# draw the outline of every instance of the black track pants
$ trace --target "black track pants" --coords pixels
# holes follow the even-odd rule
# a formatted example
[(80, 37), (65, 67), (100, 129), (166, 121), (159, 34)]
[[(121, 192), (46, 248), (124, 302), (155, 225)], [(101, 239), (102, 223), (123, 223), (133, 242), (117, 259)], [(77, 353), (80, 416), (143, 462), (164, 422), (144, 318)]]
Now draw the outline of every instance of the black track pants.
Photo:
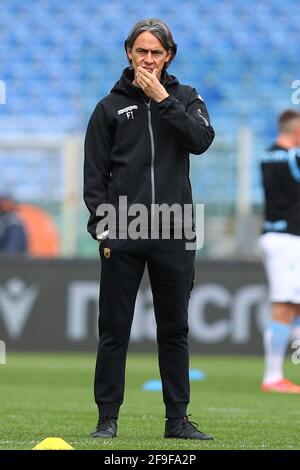
[(101, 416), (118, 417), (119, 409), (123, 401), (125, 377), (125, 363), (137, 292), (145, 269), (145, 264), (147, 264), (152, 289), (157, 330), (158, 351), (159, 365), (163, 388), (163, 397), (166, 408), (166, 417), (186, 416), (189, 394), (188, 315), (188, 306), (194, 271), (194, 251), (185, 250), (185, 240), (134, 240), (106, 239), (100, 244), (101, 266), (99, 333), (99, 344), (95, 376), (95, 400), (99, 408)]

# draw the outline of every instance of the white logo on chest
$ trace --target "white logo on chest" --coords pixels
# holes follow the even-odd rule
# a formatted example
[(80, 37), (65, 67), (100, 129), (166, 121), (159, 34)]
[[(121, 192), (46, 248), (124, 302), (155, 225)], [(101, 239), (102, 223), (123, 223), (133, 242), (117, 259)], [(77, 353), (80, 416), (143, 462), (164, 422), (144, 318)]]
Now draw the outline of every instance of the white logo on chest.
[(118, 110), (118, 115), (122, 115), (122, 114), (126, 113), (127, 119), (134, 119), (134, 114), (133, 110), (138, 109), (138, 105), (133, 105), (126, 107), (122, 109)]

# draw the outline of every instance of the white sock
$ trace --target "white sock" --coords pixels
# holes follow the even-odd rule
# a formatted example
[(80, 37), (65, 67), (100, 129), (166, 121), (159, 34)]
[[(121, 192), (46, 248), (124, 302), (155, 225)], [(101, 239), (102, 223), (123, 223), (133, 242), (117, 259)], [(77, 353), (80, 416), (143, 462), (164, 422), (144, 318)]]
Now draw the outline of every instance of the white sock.
[(265, 361), (265, 368), (263, 380), (263, 384), (269, 384), (277, 382), (283, 379), (283, 363), (284, 359), (290, 336), (290, 332), (291, 328), (290, 324), (286, 324), (271, 320), (268, 325), (264, 333)]
[(294, 340), (300, 340), (300, 317), (298, 316), (296, 316), (292, 324), (292, 328), (291, 339)]

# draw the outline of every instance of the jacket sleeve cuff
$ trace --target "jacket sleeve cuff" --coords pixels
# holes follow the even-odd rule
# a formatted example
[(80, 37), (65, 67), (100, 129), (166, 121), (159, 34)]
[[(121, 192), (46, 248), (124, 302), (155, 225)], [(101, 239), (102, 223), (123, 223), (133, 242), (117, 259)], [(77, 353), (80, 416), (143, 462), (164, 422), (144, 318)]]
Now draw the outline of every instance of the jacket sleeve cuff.
[(157, 104), (158, 109), (162, 111), (164, 111), (170, 107), (174, 102), (178, 102), (178, 101), (174, 96), (170, 95), (158, 103)]

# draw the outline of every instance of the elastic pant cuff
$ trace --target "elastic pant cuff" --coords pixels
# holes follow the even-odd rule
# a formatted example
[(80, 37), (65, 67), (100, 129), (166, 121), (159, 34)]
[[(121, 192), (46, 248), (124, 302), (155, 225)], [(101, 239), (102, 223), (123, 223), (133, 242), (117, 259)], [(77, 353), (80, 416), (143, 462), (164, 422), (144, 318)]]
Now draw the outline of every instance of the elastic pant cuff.
[(178, 418), (183, 417), (187, 415), (187, 411), (188, 403), (182, 402), (167, 402), (169, 403), (165, 403), (166, 411), (166, 418)]
[(117, 419), (119, 414), (120, 404), (113, 402), (104, 402), (102, 403), (97, 403), (98, 408), (99, 412), (99, 416), (100, 418), (107, 417)]

